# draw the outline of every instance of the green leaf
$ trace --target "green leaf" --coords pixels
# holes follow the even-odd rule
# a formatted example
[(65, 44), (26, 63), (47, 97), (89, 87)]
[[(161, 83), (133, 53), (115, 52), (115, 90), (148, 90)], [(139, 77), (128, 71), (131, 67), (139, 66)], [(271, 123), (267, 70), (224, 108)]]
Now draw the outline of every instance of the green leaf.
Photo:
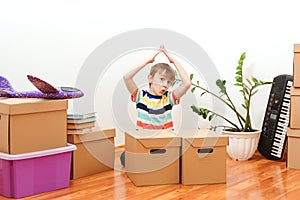
[(226, 91), (226, 89), (225, 85), (226, 81), (224, 80), (219, 79), (216, 81), (216, 85), (220, 88), (220, 92), (223, 93), (227, 92)]
[(244, 101), (244, 105), (247, 107), (249, 107), (249, 101), (247, 99)]
[(210, 122), (214, 117), (216, 115), (212, 114), (211, 114), (208, 119)]
[(194, 74), (190, 74), (190, 80), (192, 80), (194, 76)]
[(242, 53), (242, 54), (240, 58), (240, 60), (244, 60), (246, 57), (246, 52)]
[(194, 93), (194, 92), (196, 88), (197, 87), (193, 87), (191, 90), (192, 93)]
[(248, 89), (250, 92), (250, 87), (248, 85), (244, 84), (244, 87)]
[(255, 95), (258, 91), (259, 90), (255, 90), (254, 93), (253, 91), (251, 96)]
[(193, 111), (194, 112), (201, 116), (202, 116), (203, 119), (206, 119), (208, 115), (210, 112), (210, 111), (205, 108), (200, 108), (202, 107), (198, 108), (194, 105), (191, 106), (191, 107)]
[(253, 83), (247, 78), (246, 80), (249, 84), (252, 88), (253, 87)]
[(252, 81), (256, 84), (260, 83), (259, 82), (256, 78), (252, 77)]
[(237, 71), (236, 72), (237, 75), (242, 75), (242, 71), (239, 70)]
[(233, 85), (238, 86), (242, 86), (242, 83), (236, 83)]
[(235, 79), (237, 82), (241, 83), (242, 81), (242, 77), (240, 76), (236, 76)]
[(249, 90), (245, 87), (244, 86), (243, 90), (248, 96), (249, 94)]
[(247, 110), (247, 107), (243, 104), (242, 103), (242, 107)]

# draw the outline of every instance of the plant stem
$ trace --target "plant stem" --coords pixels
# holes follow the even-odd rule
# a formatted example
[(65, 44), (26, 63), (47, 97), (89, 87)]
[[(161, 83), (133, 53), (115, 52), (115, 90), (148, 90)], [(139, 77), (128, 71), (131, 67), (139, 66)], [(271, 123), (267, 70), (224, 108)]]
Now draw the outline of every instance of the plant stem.
[(241, 119), (244, 123), (246, 121), (244, 117), (236, 110), (236, 108), (227, 102), (219, 96), (200, 86), (193, 83), (191, 84), (196, 87), (201, 89), (217, 98), (223, 102), (234, 111), (237, 116), (237, 118)]
[[(233, 109), (234, 110), (238, 110), (236, 108), (231, 100), (231, 99), (228, 94), (226, 90), (225, 89), (225, 94)], [(241, 115), (240, 117), (238, 112), (235, 112), (236, 115), (242, 129), (244, 129), (243, 123), (241, 121)]]
[(246, 111), (246, 120), (244, 130), (245, 131), (248, 129), (252, 130), (252, 127), (250, 117), (250, 104), (252, 92), (254, 88), (255, 87), (252, 87), (249, 92), (248, 101), (249, 104)]
[(233, 122), (229, 120), (223, 116), (211, 110), (207, 109), (208, 111), (219, 117), (223, 119), (232, 125), (239, 131), (240, 131), (240, 128)]

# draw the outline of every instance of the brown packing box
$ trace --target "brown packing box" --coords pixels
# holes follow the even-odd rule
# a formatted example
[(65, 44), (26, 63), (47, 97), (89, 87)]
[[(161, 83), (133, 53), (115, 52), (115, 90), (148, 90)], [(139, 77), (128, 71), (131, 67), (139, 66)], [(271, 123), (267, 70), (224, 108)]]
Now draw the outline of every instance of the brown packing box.
[(71, 175), (71, 179), (74, 179), (94, 174), (113, 169), (114, 168), (115, 154), (114, 138), (116, 134), (115, 128), (102, 129), (95, 127), (88, 133), (79, 135), (71, 134), (73, 135), (67, 134), (67, 140), (68, 142), (76, 145), (77, 150), (73, 152), (72, 160)]
[(11, 154), (18, 154), (31, 152), (51, 149), (54, 148), (64, 147), (67, 145), (66, 138), (66, 120), (68, 101), (66, 100), (51, 100), (32, 98), (0, 98), (0, 152)]
[(183, 185), (203, 184), (226, 183), (226, 148), (228, 144), (228, 136), (205, 129), (202, 130), (184, 131), (179, 132), (182, 137), (182, 146), (181, 169), (181, 181)]
[(154, 185), (167, 184), (175, 184), (180, 182), (180, 164), (179, 162), (180, 158), (181, 138), (176, 136), (174, 132), (166, 130), (140, 130), (136, 131), (129, 131), (125, 133), (125, 147), (126, 151), (125, 156), (125, 167), (127, 175), (136, 186)]
[(294, 44), (294, 53), (293, 70), (293, 86), (296, 87), (300, 87), (300, 44)]
[(300, 88), (298, 88), (292, 87), (290, 93), (291, 93), (290, 106), (290, 128), (296, 129), (300, 129), (300, 95)]
[(287, 168), (289, 168), (300, 169), (300, 159), (299, 155), (300, 147), (300, 129), (294, 129), (288, 128), (287, 131), (287, 138), (288, 136), (287, 145)]

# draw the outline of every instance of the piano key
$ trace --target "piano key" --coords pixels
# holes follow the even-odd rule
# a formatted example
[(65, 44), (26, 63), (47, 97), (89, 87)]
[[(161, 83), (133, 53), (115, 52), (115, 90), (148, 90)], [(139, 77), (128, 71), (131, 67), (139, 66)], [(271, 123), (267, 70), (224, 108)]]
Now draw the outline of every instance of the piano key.
[(271, 151), (271, 155), (273, 155), (277, 157), (281, 154), (280, 153), (276, 151), (275, 153), (275, 151)]
[(281, 158), (281, 156), (276, 154), (273, 154), (271, 153), (272, 156), (279, 158)]
[(273, 147), (271, 149), (271, 153), (272, 151), (275, 155), (276, 154), (278, 153), (278, 149)]
[(283, 102), (282, 105), (283, 106), (287, 108), (291, 107), (290, 106), (290, 103)]
[(278, 137), (274, 137), (274, 143), (275, 141), (279, 143), (283, 143), (285, 141), (285, 137), (281, 138), (277, 136)]

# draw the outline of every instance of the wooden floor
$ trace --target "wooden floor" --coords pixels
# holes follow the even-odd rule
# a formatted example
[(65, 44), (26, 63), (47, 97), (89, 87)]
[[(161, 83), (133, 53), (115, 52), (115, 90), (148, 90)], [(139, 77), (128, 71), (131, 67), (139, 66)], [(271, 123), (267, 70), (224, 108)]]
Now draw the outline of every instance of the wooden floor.
[[(118, 159), (119, 151), (116, 154), (116, 169), (82, 178), (70, 181), (70, 187), (54, 191), (44, 193), (28, 197), (22, 199), (27, 200), (31, 199), (38, 200), (60, 199), (64, 200), (77, 199), (84, 200), (95, 199), (102, 199), (109, 200), (113, 199), (120, 200), (124, 199), (141, 200), (148, 200), (186, 199), (192, 200), (197, 199), (216, 199), (220, 200), (225, 199), (253, 199), (257, 200), (262, 199), (300, 199), (300, 170), (290, 169), (286, 168), (285, 162), (272, 161), (265, 159), (257, 152), (253, 158), (247, 161), (234, 161), (227, 157), (227, 184), (221, 184), (202, 185), (186, 186), (180, 184), (152, 186), (136, 187), (127, 177), (120, 165)], [(0, 199), (8, 199), (1, 196)]]

